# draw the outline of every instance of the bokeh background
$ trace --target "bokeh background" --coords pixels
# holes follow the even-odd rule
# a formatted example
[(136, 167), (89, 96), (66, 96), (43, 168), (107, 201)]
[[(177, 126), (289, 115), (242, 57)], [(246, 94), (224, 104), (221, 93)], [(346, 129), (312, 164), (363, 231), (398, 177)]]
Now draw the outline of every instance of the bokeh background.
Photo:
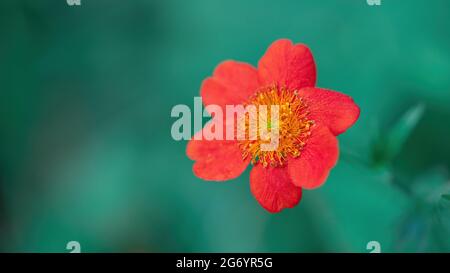
[[(446, 0), (382, 0), (382, 6), (369, 6), (365, 0), (295, 0), (289, 1), (243, 0), (132, 0), (82, 0), (82, 6), (68, 6), (65, 0), (1, 0), (0, 9), (0, 252), (66, 252), (67, 241), (80, 241), (82, 252), (370, 252), (366, 248), (368, 241), (379, 241), (383, 252), (450, 252), (450, 192), (448, 171), (450, 160), (450, 34), (450, 2)], [(198, 95), (201, 81), (210, 74), (218, 63), (226, 59), (241, 60), (255, 65), (270, 43), (279, 38), (288, 38), (308, 45), (314, 53), (318, 68), (318, 86), (339, 90), (353, 97), (362, 110), (360, 120), (340, 138), (341, 158), (324, 186), (315, 191), (306, 191), (299, 206), (274, 215), (263, 211), (249, 191), (249, 169), (240, 178), (224, 183), (203, 182), (192, 174), (192, 163), (185, 155), (186, 142), (171, 139), (170, 130), (175, 119), (170, 117), (172, 106), (179, 104), (193, 105), (193, 97)]]

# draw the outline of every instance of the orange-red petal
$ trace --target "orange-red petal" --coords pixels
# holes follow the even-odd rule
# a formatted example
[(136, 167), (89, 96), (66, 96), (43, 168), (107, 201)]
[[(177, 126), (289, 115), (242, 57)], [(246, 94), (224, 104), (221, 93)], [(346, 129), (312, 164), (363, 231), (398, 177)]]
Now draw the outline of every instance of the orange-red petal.
[(313, 56), (309, 48), (302, 44), (293, 44), (289, 39), (281, 39), (276, 41), (269, 47), (264, 55), (260, 60), (258, 64), (258, 71), (261, 84), (267, 85), (274, 84), (292, 89), (300, 89), (304, 87), (311, 87), (315, 86), (316, 80), (316, 68)]
[(210, 77), (203, 81), (201, 88), (201, 95), (204, 105), (215, 104), (221, 106), (224, 110), (225, 105), (234, 105), (241, 104), (246, 101), (256, 91), (259, 86), (257, 69), (246, 63), (231, 61), (224, 61), (216, 67), (212, 77)]
[(252, 170), (250, 176), (250, 183), (251, 191), (257, 200), (263, 208), (272, 213), (276, 213), (286, 208), (291, 208), (297, 205), (301, 198), (302, 192), (300, 187), (297, 187), (293, 184), (286, 167), (264, 168), (261, 164), (257, 164)]
[[(249, 160), (243, 160), (240, 148), (239, 147), (237, 141), (227, 140), (208, 140), (204, 139), (200, 140), (195, 140), (195, 135), (192, 140), (189, 141), (186, 152), (188, 157), (192, 160), (196, 161), (193, 166), (193, 171), (196, 176), (205, 180), (214, 181), (224, 181), (238, 177), (246, 168), (249, 163)], [(199, 131), (196, 135), (200, 134)]]
[(305, 146), (298, 158), (290, 158), (288, 162), (288, 167), (290, 176), (295, 185), (307, 189), (312, 189), (321, 186), (326, 180), (329, 174), (330, 170), (334, 167), (337, 162), (339, 151), (337, 138), (324, 126), (316, 125), (311, 128), (311, 134), (307, 141)]
[(335, 91), (318, 88), (304, 88), (299, 91), (299, 95), (303, 98), (308, 108), (309, 114), (309, 118), (320, 124), (327, 126), (334, 135), (338, 135), (344, 132), (355, 123), (359, 116), (360, 110), (351, 97), (349, 96)]

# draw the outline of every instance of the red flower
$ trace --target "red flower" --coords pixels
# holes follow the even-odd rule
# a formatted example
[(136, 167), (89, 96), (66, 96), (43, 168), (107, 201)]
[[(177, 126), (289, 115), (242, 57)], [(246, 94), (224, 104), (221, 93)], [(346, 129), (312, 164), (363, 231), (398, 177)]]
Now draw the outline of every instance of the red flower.
[(305, 45), (299, 44), (294, 45), (290, 40), (283, 39), (273, 42), (259, 62), (257, 68), (245, 63), (233, 61), (226, 61), (218, 65), (211, 77), (205, 79), (201, 87), (201, 95), (205, 105), (216, 104), (225, 109), (225, 105), (250, 104), (269, 104), (281, 106), (279, 131), (280, 139), (278, 148), (274, 151), (261, 151), (258, 141), (242, 140), (191, 140), (187, 145), (187, 156), (195, 161), (193, 168), (194, 174), (203, 179), (213, 181), (224, 181), (238, 177), (246, 168), (250, 162), (254, 165), (250, 175), (250, 183), (251, 191), (262, 207), (272, 213), (296, 206), (301, 199), (302, 188), (313, 189), (322, 185), (337, 162), (339, 149), (336, 136), (344, 132), (355, 123), (359, 116), (360, 110), (351, 97), (331, 90), (316, 88), (316, 67), (311, 51)]

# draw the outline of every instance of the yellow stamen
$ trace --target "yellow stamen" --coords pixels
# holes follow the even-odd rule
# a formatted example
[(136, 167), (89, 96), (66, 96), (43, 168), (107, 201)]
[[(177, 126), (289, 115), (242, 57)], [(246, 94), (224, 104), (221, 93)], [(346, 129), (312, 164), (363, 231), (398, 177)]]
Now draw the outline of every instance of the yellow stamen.
[[(250, 157), (252, 164), (260, 163), (265, 167), (271, 166), (272, 167), (283, 166), (289, 157), (296, 158), (300, 155), (310, 134), (310, 129), (314, 122), (308, 119), (308, 115), (307, 106), (302, 98), (298, 94), (297, 90), (290, 90), (286, 88), (272, 85), (258, 90), (255, 95), (250, 98), (246, 105), (255, 105), (258, 112), (255, 118), (259, 118), (259, 106), (266, 106), (268, 110), (273, 105), (279, 106), (278, 130), (279, 143), (277, 149), (270, 151), (261, 150), (261, 144), (271, 142), (265, 138), (263, 138), (259, 135), (259, 126), (258, 129), (258, 137), (253, 140), (247, 138), (244, 140), (239, 140), (239, 146), (242, 152), (243, 159)], [(250, 124), (260, 124), (258, 123), (251, 123), (256, 121), (251, 119), (251, 115), (247, 115), (245, 123), (245, 129), (248, 133)], [(261, 126), (266, 126), (269, 130), (275, 125), (270, 123), (270, 111), (268, 111), (268, 115), (267, 122)]]

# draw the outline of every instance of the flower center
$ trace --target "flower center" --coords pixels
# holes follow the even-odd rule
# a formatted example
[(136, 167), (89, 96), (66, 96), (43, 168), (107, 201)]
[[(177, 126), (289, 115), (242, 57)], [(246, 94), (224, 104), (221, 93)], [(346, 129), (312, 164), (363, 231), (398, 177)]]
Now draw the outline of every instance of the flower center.
[[(308, 115), (307, 106), (296, 90), (292, 90), (282, 87), (278, 87), (273, 85), (259, 89), (248, 101), (245, 106), (254, 105), (256, 109), (256, 115), (251, 115), (247, 114), (245, 122), (245, 132), (247, 133), (251, 130), (251, 126), (257, 125), (257, 138), (246, 138), (243, 140), (239, 140), (239, 146), (241, 150), (243, 159), (250, 157), (252, 164), (260, 163), (265, 167), (269, 166), (273, 167), (282, 166), (286, 163), (288, 157), (296, 158), (300, 155), (310, 134), (310, 128), (315, 122), (307, 118)], [(274, 149), (264, 149), (264, 146), (271, 142), (275, 136), (277, 139), (277, 144)], [(274, 105), (277, 110), (277, 116), (271, 109)]]

